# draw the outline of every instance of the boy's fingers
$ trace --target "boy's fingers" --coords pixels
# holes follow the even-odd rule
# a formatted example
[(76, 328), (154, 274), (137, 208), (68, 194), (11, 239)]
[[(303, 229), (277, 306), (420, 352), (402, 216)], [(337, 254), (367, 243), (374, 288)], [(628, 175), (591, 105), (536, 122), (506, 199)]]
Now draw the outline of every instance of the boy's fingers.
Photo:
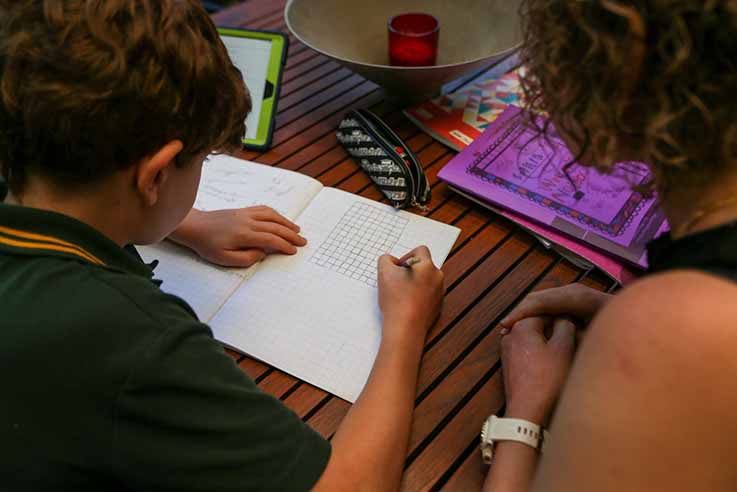
[(423, 245), (421, 246), (420, 246), (414, 250), (416, 256), (422, 259), (427, 260), (431, 260), (431, 255), (430, 251), (428, 247), (424, 245)]
[(400, 258), (398, 260), (398, 264), (404, 263), (405, 262), (411, 258), (415, 256), (413, 251), (410, 252), (404, 255)]
[(246, 250), (226, 250), (221, 253), (221, 257), (219, 263), (224, 266), (246, 268), (251, 266), (261, 261), (265, 258), (266, 254), (264, 251), (257, 249), (248, 249)]
[(416, 257), (422, 260), (431, 260), (431, 255), (429, 249), (425, 246), (421, 246), (414, 249), (400, 258), (398, 262), (402, 263), (413, 257)]
[(254, 218), (263, 221), (268, 221), (276, 223), (284, 226), (296, 232), (300, 232), (300, 227), (285, 217), (274, 210), (268, 207), (264, 207), (259, 210), (257, 214), (254, 214)]
[(378, 266), (379, 270), (381, 270), (393, 266), (397, 266), (401, 264), (401, 260), (389, 254), (385, 254), (380, 256), (378, 260)]
[(270, 251), (291, 255), (296, 254), (298, 250), (296, 246), (279, 236), (271, 233), (258, 233), (253, 239), (252, 243), (255, 247)]
[(296, 246), (303, 246), (307, 244), (306, 239), (299, 235), (293, 230), (279, 224), (271, 222), (262, 222), (257, 224), (254, 229), (256, 232), (272, 234), (281, 238)]

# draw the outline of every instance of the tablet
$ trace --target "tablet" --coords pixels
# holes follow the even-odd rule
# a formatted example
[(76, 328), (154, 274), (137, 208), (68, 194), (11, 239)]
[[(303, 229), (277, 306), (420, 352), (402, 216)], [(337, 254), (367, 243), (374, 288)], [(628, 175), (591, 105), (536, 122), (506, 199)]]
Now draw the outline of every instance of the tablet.
[(220, 35), (234, 64), (242, 73), (252, 99), (252, 110), (246, 121), (246, 134), (243, 140), (244, 147), (254, 150), (265, 150), (270, 147), (281, 86), (281, 79), (288, 48), (288, 38), (285, 34), (277, 32), (228, 28), (218, 28)]

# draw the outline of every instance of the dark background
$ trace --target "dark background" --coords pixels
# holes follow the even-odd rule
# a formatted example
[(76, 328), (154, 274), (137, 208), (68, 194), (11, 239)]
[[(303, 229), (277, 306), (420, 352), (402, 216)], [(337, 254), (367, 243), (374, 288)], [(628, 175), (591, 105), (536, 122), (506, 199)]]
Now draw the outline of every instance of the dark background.
[(241, 3), (242, 0), (201, 0), (206, 9), (210, 12), (215, 12), (221, 9), (234, 4)]

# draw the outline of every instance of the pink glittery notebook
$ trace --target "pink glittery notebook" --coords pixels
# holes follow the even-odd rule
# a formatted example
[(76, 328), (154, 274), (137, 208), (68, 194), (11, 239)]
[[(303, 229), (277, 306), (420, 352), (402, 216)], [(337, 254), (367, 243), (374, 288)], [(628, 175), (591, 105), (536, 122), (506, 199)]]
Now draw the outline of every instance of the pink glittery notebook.
[(620, 281), (627, 281), (617, 271), (623, 269), (622, 261), (640, 268), (647, 268), (646, 244), (668, 228), (665, 216), (653, 197), (644, 196), (633, 188), (648, 181), (651, 177), (646, 165), (634, 162), (620, 163), (612, 174), (604, 175), (591, 168), (572, 163), (573, 156), (560, 139), (550, 132), (544, 136), (528, 123), (527, 115), (519, 108), (509, 107), (485, 132), (440, 171), (438, 176), (458, 191), (489, 206), (502, 209), (515, 221), (550, 240), (567, 248), (592, 262)]

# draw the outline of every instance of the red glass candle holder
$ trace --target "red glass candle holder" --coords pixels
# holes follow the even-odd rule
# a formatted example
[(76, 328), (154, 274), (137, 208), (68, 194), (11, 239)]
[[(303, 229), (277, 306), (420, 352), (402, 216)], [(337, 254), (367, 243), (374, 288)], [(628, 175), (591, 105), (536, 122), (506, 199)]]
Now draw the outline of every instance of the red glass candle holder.
[(440, 25), (438, 19), (432, 15), (423, 13), (405, 13), (393, 17), (388, 21), (389, 41), (389, 50), (390, 62), (392, 66), (402, 66), (411, 67), (432, 66), (437, 63), (438, 46)]

